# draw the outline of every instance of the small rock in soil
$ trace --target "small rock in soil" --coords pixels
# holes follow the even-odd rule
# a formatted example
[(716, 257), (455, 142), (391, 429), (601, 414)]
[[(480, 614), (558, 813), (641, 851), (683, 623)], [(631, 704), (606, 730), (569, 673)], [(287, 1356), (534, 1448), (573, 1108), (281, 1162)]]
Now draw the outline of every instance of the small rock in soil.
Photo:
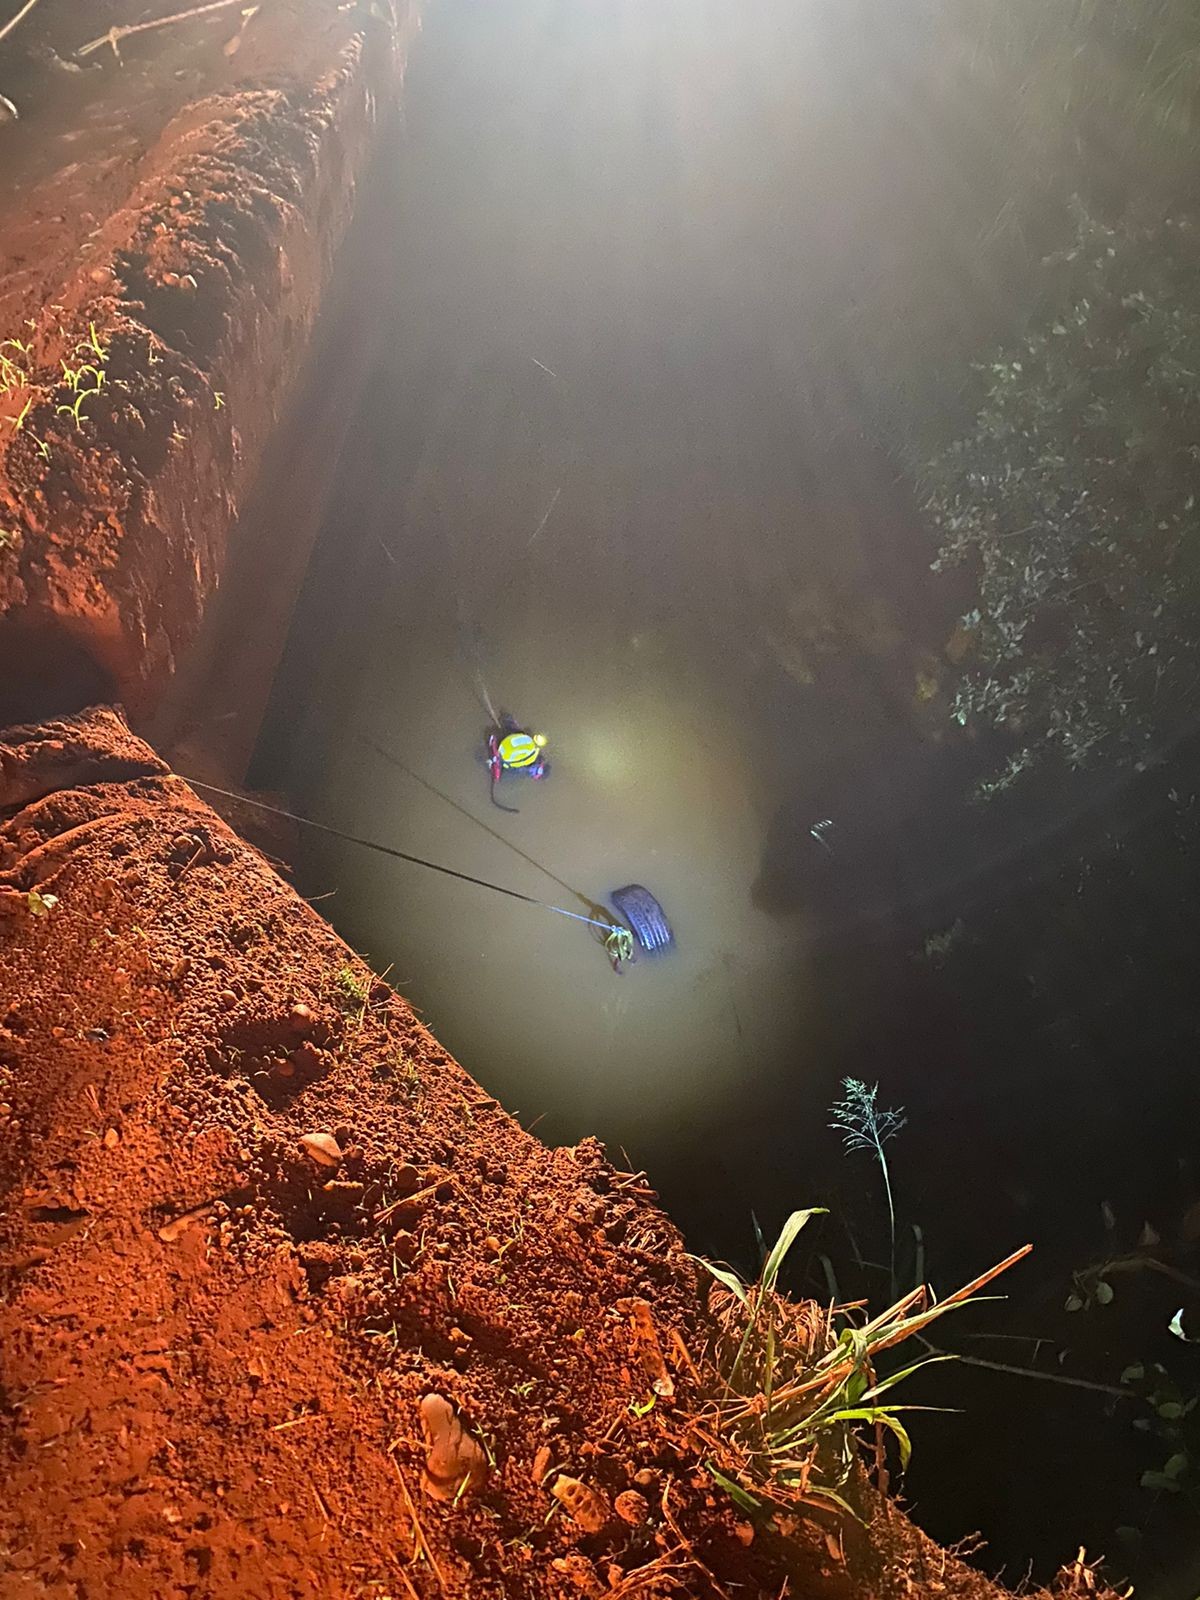
[(420, 1414), (428, 1446), (424, 1478), (425, 1491), (433, 1498), (443, 1501), (455, 1501), (483, 1484), (487, 1477), (488, 1465), (485, 1451), (466, 1428), (449, 1401), (438, 1393), (428, 1393), (420, 1401)]
[(301, 1136), (300, 1142), (311, 1159), (319, 1165), (328, 1168), (335, 1168), (341, 1164), (343, 1153), (336, 1140), (329, 1132), (314, 1131)]
[(599, 1532), (608, 1522), (610, 1513), (608, 1503), (602, 1493), (579, 1480), (560, 1473), (551, 1487), (551, 1492), (561, 1503), (579, 1527), (588, 1533)]

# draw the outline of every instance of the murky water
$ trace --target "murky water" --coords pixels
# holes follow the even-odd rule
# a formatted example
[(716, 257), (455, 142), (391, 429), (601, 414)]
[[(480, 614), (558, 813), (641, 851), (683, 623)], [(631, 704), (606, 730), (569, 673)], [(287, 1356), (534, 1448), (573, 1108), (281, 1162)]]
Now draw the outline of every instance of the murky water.
[[(576, 921), (405, 865), (382, 862), (355, 850), (322, 847), (321, 866), (363, 943), (395, 963), (395, 977), (443, 1038), (493, 1092), (528, 1118), (549, 1113), (557, 1127), (591, 1128), (622, 1143), (661, 1140), (664, 1128), (721, 1113), (752, 1092), (756, 1072), (792, 1049), (804, 1007), (796, 934), (752, 906), (750, 892), (772, 803), (769, 763), (756, 764), (754, 732), (698, 640), (668, 628), (636, 632), (596, 606), (567, 604), (551, 573), (494, 593), (484, 652), (487, 691), (550, 736), (551, 772), (543, 782), (505, 780), (496, 797), (521, 813), (511, 817), (492, 807), (480, 754), (486, 717), (455, 619), (424, 590), (418, 617), (403, 622), (404, 587), (395, 585), (396, 620), (375, 635), (348, 718), (327, 753), (326, 776), (310, 803), (340, 825), (579, 913), (623, 883), (642, 882), (661, 900), (676, 931), (676, 949), (614, 976), (594, 930)], [(486, 824), (488, 833), (421, 786), (381, 749)], [(548, 869), (545, 873), (506, 848), (505, 839)]]
[[(395, 153), (395, 277), (379, 295), (379, 370), (364, 403), (306, 609), (306, 718), (298, 728), (284, 694), (294, 791), (317, 817), (578, 912), (626, 882), (643, 882), (662, 902), (678, 936), (675, 950), (616, 977), (589, 927), (440, 876), (310, 838), (304, 876), (350, 938), (385, 967), (473, 1074), (553, 1138), (594, 1133), (684, 1174), (715, 1139), (734, 1166), (755, 1164), (765, 1085), (787, 1079), (812, 1120), (828, 1102), (837, 1067), (813, 1053), (808, 915), (768, 915), (760, 883), (770, 829), (788, 805), (821, 807), (830, 769), (894, 725), (910, 691), (900, 617), (924, 568), (898, 554), (911, 531), (886, 469), (816, 416), (814, 393), (771, 354), (769, 316), (740, 312), (724, 254), (692, 247), (713, 203), (687, 145), (698, 81), (683, 85), (662, 20), (628, 7), (619, 26), (540, 3), (503, 9), (448, 5), (431, 18), (413, 69), (407, 124)], [(503, 786), (515, 817), (491, 807), (481, 755), (487, 697), (550, 737), (550, 780)], [(868, 667), (849, 713), (811, 689), (819, 660), (850, 637)], [(718, 13), (700, 7), (680, 36), (696, 49)], [(880, 565), (896, 577), (894, 598), (879, 606)], [(421, 781), (486, 823), (486, 833)], [(744, 292), (761, 301), (764, 284), (747, 276)]]

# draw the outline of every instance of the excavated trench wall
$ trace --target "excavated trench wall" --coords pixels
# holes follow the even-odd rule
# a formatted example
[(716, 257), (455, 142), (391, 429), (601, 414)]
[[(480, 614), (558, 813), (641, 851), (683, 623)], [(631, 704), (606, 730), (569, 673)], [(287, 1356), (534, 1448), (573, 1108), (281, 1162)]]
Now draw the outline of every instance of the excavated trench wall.
[[(128, 191), (81, 241), (60, 215), (45, 223), (45, 261), (23, 300), (5, 297), (9, 364), (0, 379), (13, 425), (0, 438), (0, 720), (72, 709), (110, 695), (120, 699), (134, 722), (170, 745), (193, 723), (222, 636), (255, 646), (232, 664), (240, 698), (260, 711), (288, 625), (362, 362), (364, 319), (346, 316), (363, 295), (364, 251), (345, 247), (381, 127), (395, 115), (416, 9), (334, 5), (323, 0), (288, 0), (264, 11), (237, 73), (212, 76), (213, 92), (182, 103), (128, 168)], [(36, 251), (43, 247), (35, 223), (62, 200), (52, 177), (8, 198)], [(322, 371), (310, 371), (314, 331), (321, 308), (344, 322)], [(277, 443), (301, 413), (304, 423), (303, 473), (285, 473)], [(217, 599), (226, 584), (253, 597), (252, 617), (236, 631)]]

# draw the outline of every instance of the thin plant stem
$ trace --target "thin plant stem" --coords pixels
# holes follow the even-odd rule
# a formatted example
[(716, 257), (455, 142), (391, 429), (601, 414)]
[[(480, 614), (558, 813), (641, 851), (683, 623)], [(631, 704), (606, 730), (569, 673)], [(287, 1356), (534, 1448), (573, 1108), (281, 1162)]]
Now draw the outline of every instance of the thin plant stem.
[(896, 1294), (895, 1248), (895, 1212), (889, 1169), (883, 1145), (904, 1127), (905, 1119), (902, 1108), (880, 1108), (877, 1103), (878, 1083), (869, 1089), (864, 1082), (848, 1077), (841, 1081), (846, 1096), (831, 1107), (833, 1122), (829, 1125), (842, 1134), (845, 1148), (848, 1152), (859, 1151), (872, 1155), (879, 1163), (884, 1183), (889, 1215), (889, 1235), (890, 1241), (889, 1274), (891, 1293)]
[(0, 30), (0, 43), (4, 40), (36, 6), (39, 0), (27, 0), (21, 8)]
[(948, 1356), (964, 1365), (1014, 1376), (1037, 1379), (1058, 1385), (1102, 1393), (1117, 1399), (1130, 1400), (1138, 1398), (1133, 1391), (1091, 1380), (1073, 1377), (1065, 1374), (1048, 1372), (1022, 1365), (998, 1362), (957, 1352), (945, 1351), (918, 1334), (917, 1340), (931, 1355)]
[(896, 1228), (893, 1198), (888, 1163), (881, 1144), (877, 1143), (878, 1156), (884, 1181), (889, 1214), (890, 1239), (889, 1271), (891, 1292), (894, 1296), (896, 1292)]
[(233, 5), (246, 4), (246, 0), (208, 0), (210, 2), (169, 16), (136, 24), (113, 27), (105, 34), (87, 43), (76, 51), (76, 55), (82, 57), (92, 53), (106, 45), (110, 45), (117, 54), (117, 44), (123, 39), (142, 33), (229, 8)]

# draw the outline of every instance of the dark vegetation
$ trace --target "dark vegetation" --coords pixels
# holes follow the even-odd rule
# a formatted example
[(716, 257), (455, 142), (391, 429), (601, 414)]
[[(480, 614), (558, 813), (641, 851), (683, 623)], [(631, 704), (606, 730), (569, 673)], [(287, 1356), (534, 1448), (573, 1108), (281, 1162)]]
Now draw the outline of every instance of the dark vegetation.
[[(990, 1330), (945, 1333), (965, 1362), (933, 1373), (920, 1398), (969, 1410), (971, 1423), (926, 1418), (908, 1489), (928, 1523), (948, 1538), (977, 1516), (992, 1543), (984, 1561), (1016, 1557), (1053, 1483), (1054, 1525), (1083, 1529), (1143, 1596), (1191, 1600), (1200, 1584), (1194, 1529), (1200, 1473), (1200, 1352), (1183, 1336), (1200, 1326), (1200, 1207), (1197, 944), (1200, 754), (1195, 729), (1200, 610), (1200, 13), (1181, 0), (974, 0), (883, 8), (866, 1), (824, 9), (805, 43), (837, 89), (820, 108), (821, 151), (844, 180), (838, 247), (796, 266), (795, 373), (806, 361), (813, 429), (882, 446), (920, 506), (935, 583), (916, 631), (941, 629), (930, 659), (916, 659), (901, 723), (866, 759), (837, 725), (851, 646), (780, 603), (787, 584), (764, 584), (762, 609), (776, 662), (829, 702), (829, 738), (774, 821), (754, 895), (765, 910), (818, 910), (826, 929), (816, 977), (830, 1017), (830, 1055), (911, 1106), (910, 1126), (890, 1152), (895, 1188), (898, 1286), (959, 1267), (973, 1248), (1034, 1236), (1039, 1250)], [(854, 1238), (827, 1222), (808, 1282), (880, 1296), (888, 1277), (890, 1193), (868, 1212), (855, 1191)], [(988, 1429), (973, 1498), (951, 1488), (966, 1439)], [(813, 146), (775, 106), (785, 150)], [(799, 161), (797, 211), (814, 202)], [(762, 1117), (785, 1114), (786, 1085)]]
[[(1193, 1531), (1200, 1466), (1200, 1361), (1185, 1337), (1200, 1321), (1196, 1061), (1200, 1025), (1195, 981), (1199, 781), (1195, 727), (1200, 561), (1197, 461), (1200, 336), (1196, 174), (1200, 142), (1200, 19), (1192, 5), (1091, 0), (979, 4), (929, 11), (928, 76), (921, 80), (936, 122), (988, 130), (988, 148), (954, 141), (969, 181), (939, 194), (940, 219), (960, 268), (953, 293), (942, 270), (932, 296), (910, 277), (903, 307), (883, 293), (857, 331), (860, 417), (889, 440), (927, 507), (931, 556), (962, 607), (928, 708), (963, 732), (939, 736), (976, 751), (974, 785), (948, 835), (1009, 866), (1006, 888), (961, 903), (940, 929), (916, 916), (908, 925), (931, 983), (928, 995), (971, 1027), (968, 1071), (1009, 1083), (1012, 1106), (995, 1120), (996, 1172), (1008, 1171), (1043, 1248), (1040, 1286), (1016, 1292), (997, 1341), (959, 1346), (972, 1360), (1034, 1369), (1051, 1380), (1007, 1393), (1007, 1404), (1041, 1414), (1043, 1430), (1096, 1453), (1128, 1486), (1103, 1496), (1114, 1511), (1109, 1563), (1137, 1577), (1139, 1593), (1183, 1600), (1198, 1583)], [(1028, 1437), (991, 1452), (1000, 1497), (1019, 1481)], [(1064, 1376), (1108, 1386), (1110, 1393), (1064, 1390)], [(909, 1251), (919, 1272), (926, 1239), (914, 1228)], [(970, 1369), (949, 1381), (978, 1402)], [(1024, 836), (1030, 845), (1014, 859), (1005, 843)], [(948, 1190), (923, 1181), (928, 1203)]]

